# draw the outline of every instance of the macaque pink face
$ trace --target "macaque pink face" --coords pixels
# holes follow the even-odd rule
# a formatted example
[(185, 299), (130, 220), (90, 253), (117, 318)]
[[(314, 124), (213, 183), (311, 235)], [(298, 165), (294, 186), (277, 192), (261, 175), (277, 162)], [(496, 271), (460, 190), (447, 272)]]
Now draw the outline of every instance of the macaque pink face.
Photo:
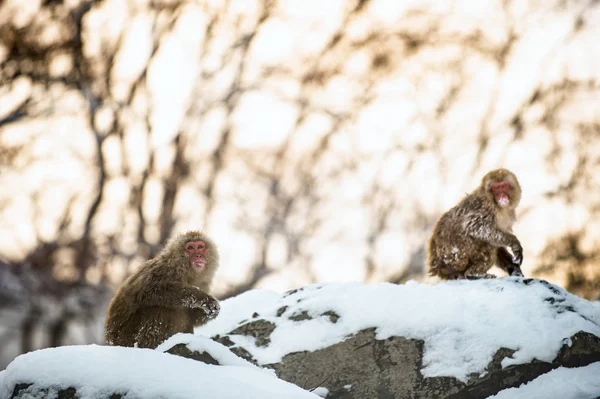
[(185, 251), (187, 254), (193, 267), (199, 272), (205, 268), (206, 264), (206, 257), (205, 259), (207, 248), (206, 243), (201, 240), (196, 241), (191, 241), (186, 243), (184, 247)]
[(491, 190), (494, 196), (496, 202), (499, 206), (504, 207), (510, 204), (510, 198), (509, 194), (511, 189), (510, 183), (506, 181), (502, 181), (491, 184)]

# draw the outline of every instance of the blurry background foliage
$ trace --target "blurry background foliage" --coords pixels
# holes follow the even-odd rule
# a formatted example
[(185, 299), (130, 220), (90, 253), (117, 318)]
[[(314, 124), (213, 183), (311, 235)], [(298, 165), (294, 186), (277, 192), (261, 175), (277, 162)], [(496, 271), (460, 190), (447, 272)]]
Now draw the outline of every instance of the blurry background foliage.
[(558, 283), (577, 295), (597, 300), (600, 292), (600, 2), (560, 0), (405, 1), (395, 0), (218, 0), (202, 1), (158, 0), (6, 0), (0, 3), (0, 185), (0, 367), (4, 367), (16, 354), (37, 348), (73, 343), (101, 342), (105, 307), (115, 286), (144, 260), (155, 255), (167, 238), (188, 229), (202, 228), (218, 242), (223, 260), (214, 285), (216, 296), (226, 298), (257, 286), (282, 291), (314, 282), (340, 281), (401, 282), (412, 279), (434, 282), (425, 276), (424, 245), (437, 217), (477, 185), (485, 171), (503, 166), (515, 171), (524, 190), (515, 231), (525, 249), (524, 273)]

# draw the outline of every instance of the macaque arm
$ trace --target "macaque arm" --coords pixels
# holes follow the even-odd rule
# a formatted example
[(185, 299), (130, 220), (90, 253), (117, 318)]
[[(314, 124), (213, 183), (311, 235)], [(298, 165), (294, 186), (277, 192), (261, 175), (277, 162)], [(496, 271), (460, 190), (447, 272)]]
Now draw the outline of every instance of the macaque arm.
[(510, 248), (513, 254), (511, 258), (512, 262), (518, 266), (520, 266), (522, 262), (522, 247), (518, 239), (514, 234), (504, 231), (497, 227), (495, 220), (493, 215), (483, 215), (479, 213), (473, 213), (465, 218), (465, 228), (468, 234), (472, 237), (479, 240), (484, 241), (496, 247), (506, 247)]
[(182, 286), (173, 284), (167, 285), (159, 285), (161, 287), (151, 288), (146, 291), (140, 299), (140, 303), (145, 306), (157, 306), (167, 308), (202, 308), (210, 300), (211, 296), (198, 288), (190, 286)]
[(205, 323), (207, 319), (207, 315), (205, 311), (201, 309), (189, 309), (188, 313), (190, 320), (191, 325), (195, 327), (201, 325)]

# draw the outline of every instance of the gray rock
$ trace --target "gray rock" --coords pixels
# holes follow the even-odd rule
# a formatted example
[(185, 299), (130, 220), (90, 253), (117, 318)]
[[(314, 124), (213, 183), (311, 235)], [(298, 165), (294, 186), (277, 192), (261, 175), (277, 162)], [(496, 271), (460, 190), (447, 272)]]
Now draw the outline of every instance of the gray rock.
[(167, 353), (199, 361), (211, 365), (221, 365), (218, 361), (206, 351), (199, 352), (190, 350), (185, 344), (177, 344), (168, 350)]
[(259, 319), (242, 325), (229, 333), (231, 334), (248, 335), (254, 337), (256, 340), (256, 346), (267, 346), (270, 342), (270, 335), (274, 330), (276, 326), (272, 323), (264, 320)]
[[(538, 361), (501, 368), (501, 362), (506, 357), (511, 357), (515, 351), (504, 347), (498, 350), (482, 376), (472, 375), (466, 383), (452, 377), (440, 377), (426, 378), (421, 374), (423, 351), (423, 341), (401, 337), (393, 337), (383, 340), (375, 339), (375, 329), (366, 329), (343, 341), (323, 349), (311, 352), (297, 352), (286, 355), (281, 362), (264, 366), (274, 369), (278, 377), (308, 390), (318, 387), (325, 387), (330, 391), (326, 398), (389, 398), (434, 399), (451, 398), (456, 399), (485, 398), (507, 388), (516, 387), (558, 367), (581, 367), (600, 360), (600, 337), (588, 333), (580, 332), (573, 336), (570, 343), (566, 342), (552, 363)], [(242, 330), (247, 334), (265, 341), (269, 338), (261, 336), (261, 332), (265, 333), (269, 330), (260, 327), (260, 331), (254, 331), (247, 323)], [(246, 359), (253, 361), (252, 357), (247, 354)], [(229, 350), (240, 349), (239, 345)]]
[(423, 342), (395, 336), (385, 340), (376, 340), (374, 329), (364, 330), (344, 341), (324, 349), (311, 352), (299, 352), (286, 355), (280, 363), (267, 365), (275, 370), (279, 378), (289, 381), (306, 389), (310, 389), (321, 386), (329, 390), (328, 398), (441, 398), (460, 391), (465, 385), (456, 379), (444, 377), (424, 379), (420, 373), (422, 362)]
[[(40, 387), (36, 384), (30, 383), (22, 383), (15, 386), (10, 398), (37, 399), (51, 398), (64, 399), (75, 399), (79, 398), (76, 389), (72, 387), (67, 388), (53, 387)], [(107, 396), (108, 399), (121, 399), (123, 395), (116, 393)]]

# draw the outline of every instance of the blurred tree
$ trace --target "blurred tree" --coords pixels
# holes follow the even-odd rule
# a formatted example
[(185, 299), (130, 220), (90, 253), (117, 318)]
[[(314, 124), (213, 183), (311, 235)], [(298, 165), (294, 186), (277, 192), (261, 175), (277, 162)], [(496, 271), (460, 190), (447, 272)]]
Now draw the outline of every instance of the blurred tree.
[[(0, 295), (18, 292), (20, 300), (2, 302), (0, 309), (14, 315), (1, 321), (12, 341), (0, 364), (21, 350), (76, 341), (69, 324), (101, 325), (108, 286), (118, 283), (145, 259), (154, 255), (169, 236), (187, 228), (203, 228), (218, 242), (223, 256), (215, 288), (222, 299), (258, 286), (283, 290), (318, 281), (401, 281), (424, 278), (424, 244), (436, 218), (475, 185), (487, 170), (504, 165), (517, 173), (525, 190), (516, 231), (525, 248), (525, 273), (541, 275), (591, 299), (600, 296), (598, 262), (600, 231), (600, 115), (600, 50), (596, 44), (600, 28), (600, 4), (593, 2), (450, 1), (399, 2), (395, 0), (305, 1), (244, 0), (203, 2), (171, 0), (33, 1), (6, 0), (0, 4), (0, 180), (0, 255), (6, 260)], [(32, 298), (52, 298), (58, 316), (43, 322), (47, 308), (30, 304)], [(40, 343), (30, 338), (36, 322), (48, 330)], [(91, 334), (78, 342), (99, 342), (95, 327), (83, 328)], [(90, 294), (102, 299), (87, 302)]]

